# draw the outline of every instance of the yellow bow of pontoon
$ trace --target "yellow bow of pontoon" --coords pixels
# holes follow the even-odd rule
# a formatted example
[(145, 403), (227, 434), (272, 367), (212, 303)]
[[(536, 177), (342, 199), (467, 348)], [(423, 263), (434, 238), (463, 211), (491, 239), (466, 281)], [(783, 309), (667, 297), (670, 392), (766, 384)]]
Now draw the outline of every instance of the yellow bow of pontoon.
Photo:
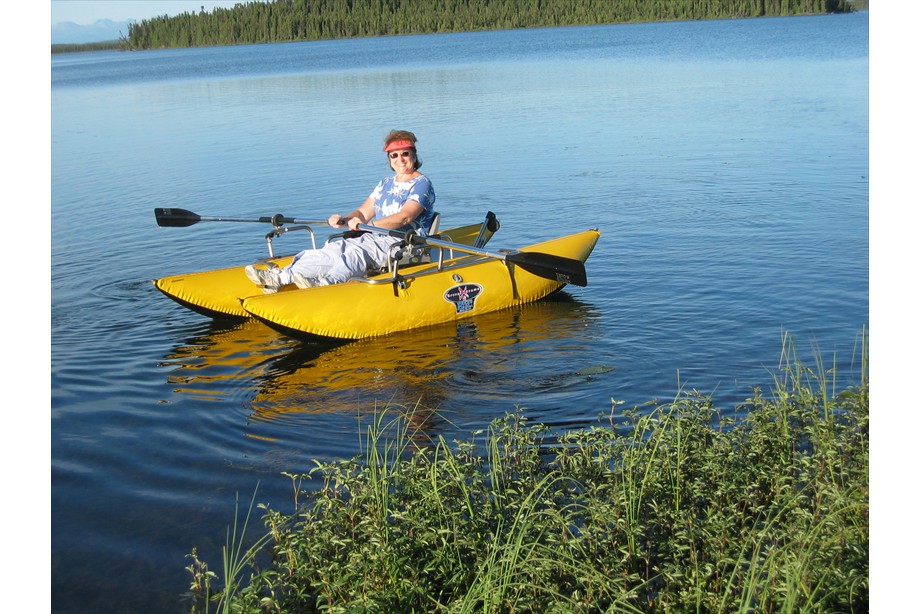
[[(425, 237), (361, 225), (363, 232), (381, 232), (401, 239), (386, 270), (338, 284), (302, 289), (287, 285), (275, 294), (265, 294), (247, 278), (243, 266), (165, 277), (152, 281), (157, 289), (188, 308), (214, 318), (254, 318), (289, 336), (305, 340), (349, 340), (380, 336), (461, 319), (543, 299), (569, 284), (585, 286), (587, 281), (584, 265), (601, 235), (596, 228), (513, 250), (488, 251), (485, 246), (500, 224), (490, 211), (483, 223), (450, 229)], [(182, 209), (155, 209), (159, 226), (188, 226), (201, 221), (248, 221), (271, 222), (275, 229), (266, 235), (270, 256), (264, 261), (283, 267), (291, 262), (294, 255), (274, 257), (271, 239), (291, 230), (307, 230), (313, 234), (308, 225), (321, 222), (300, 222), (279, 215), (255, 220), (204, 218)], [(284, 227), (284, 222), (303, 224), (296, 227)], [(347, 240), (347, 233), (330, 239)]]

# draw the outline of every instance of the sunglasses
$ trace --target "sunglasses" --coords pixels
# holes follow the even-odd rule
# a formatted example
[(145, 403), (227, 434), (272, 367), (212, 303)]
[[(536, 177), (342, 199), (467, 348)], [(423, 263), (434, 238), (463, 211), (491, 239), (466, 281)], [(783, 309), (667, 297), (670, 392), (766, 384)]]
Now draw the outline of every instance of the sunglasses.
[(396, 159), (400, 157), (407, 158), (412, 156), (411, 152), (405, 151), (403, 152), (392, 152), (388, 154), (390, 159)]

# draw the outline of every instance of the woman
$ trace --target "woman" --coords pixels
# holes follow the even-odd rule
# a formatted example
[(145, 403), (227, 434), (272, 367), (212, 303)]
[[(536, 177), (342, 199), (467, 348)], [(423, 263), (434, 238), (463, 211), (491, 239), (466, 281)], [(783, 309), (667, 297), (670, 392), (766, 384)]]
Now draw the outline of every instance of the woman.
[[(423, 165), (417, 154), (415, 135), (410, 131), (394, 130), (387, 135), (383, 149), (395, 175), (386, 177), (380, 181), (367, 199), (356, 209), (347, 215), (333, 214), (327, 220), (331, 227), (356, 230), (359, 224), (369, 224), (372, 220), (377, 227), (404, 231), (413, 230), (422, 235), (426, 234), (434, 218), (435, 193), (431, 181), (417, 170)], [(330, 242), (320, 249), (302, 251), (295, 256), (291, 265), (280, 269), (269, 264), (267, 269), (250, 264), (245, 270), (248, 277), (266, 293), (275, 293), (283, 286), (293, 283), (302, 288), (340, 283), (365, 274), (369, 267), (381, 267), (386, 265), (390, 247), (397, 239), (380, 233), (368, 232), (357, 237)]]

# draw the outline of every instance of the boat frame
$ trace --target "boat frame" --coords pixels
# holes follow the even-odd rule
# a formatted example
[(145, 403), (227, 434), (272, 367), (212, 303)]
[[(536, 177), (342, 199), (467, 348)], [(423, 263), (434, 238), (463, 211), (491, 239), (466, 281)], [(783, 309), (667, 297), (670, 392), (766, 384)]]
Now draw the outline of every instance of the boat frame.
[[(169, 276), (153, 280), (153, 285), (171, 299), (191, 310), (214, 319), (245, 319), (251, 317), (240, 305), (241, 299), (262, 293), (243, 273), (244, 265), (227, 268)], [(365, 276), (353, 278), (349, 281), (373, 284), (393, 284), (395, 293), (405, 288), (406, 280), (412, 277), (414, 269), (420, 274), (428, 274), (423, 267), (434, 262), (443, 270), (446, 258), (454, 258), (453, 251), (439, 248), (435, 259), (429, 246), (413, 245), (406, 241), (398, 241), (391, 250), (389, 261), (382, 269), (368, 272)], [(157, 219), (161, 226), (183, 227), (202, 221), (260, 222), (272, 223), (272, 229), (265, 236), (269, 256), (255, 260), (268, 265), (283, 266), (289, 263), (295, 254), (276, 256), (272, 241), (292, 231), (309, 232), (311, 245), (316, 249), (316, 236), (310, 225), (321, 222), (302, 222), (277, 214), (273, 216), (251, 220), (220, 218), (202, 218), (196, 214), (182, 209), (156, 209)], [(495, 214), (489, 210), (483, 222), (450, 229), (432, 236), (447, 238), (462, 244), (482, 248), (500, 228), (500, 222)], [(343, 240), (365, 231), (346, 231), (331, 235), (325, 241)], [(293, 291), (292, 286), (282, 288), (282, 292)], [(297, 225), (285, 226), (286, 222)]]

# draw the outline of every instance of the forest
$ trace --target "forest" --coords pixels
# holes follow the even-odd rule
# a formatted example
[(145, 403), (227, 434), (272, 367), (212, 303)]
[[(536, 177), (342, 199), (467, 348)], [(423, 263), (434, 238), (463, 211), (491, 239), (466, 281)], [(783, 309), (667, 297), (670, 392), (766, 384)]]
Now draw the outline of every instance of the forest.
[(849, 12), (853, 6), (846, 0), (276, 0), (272, 2), (245, 2), (228, 9), (216, 8), (210, 12), (186, 13), (171, 17), (165, 15), (130, 24), (127, 37), (117, 43), (119, 48), (133, 50), (265, 43), (432, 33), (662, 21), (763, 17)]

